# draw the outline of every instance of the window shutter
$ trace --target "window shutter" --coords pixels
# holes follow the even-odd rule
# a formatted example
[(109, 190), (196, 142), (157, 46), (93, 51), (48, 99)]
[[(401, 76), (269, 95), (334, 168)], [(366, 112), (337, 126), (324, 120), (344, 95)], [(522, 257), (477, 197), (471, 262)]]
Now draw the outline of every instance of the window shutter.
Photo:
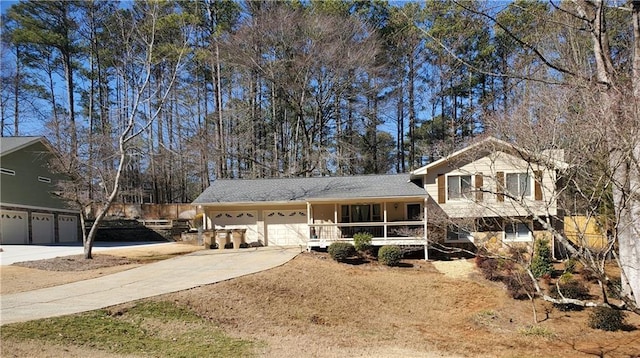
[(542, 181), (543, 177), (542, 175), (542, 171), (534, 171), (534, 199), (538, 201), (543, 199), (542, 198)]
[(438, 174), (437, 178), (438, 194), (438, 203), (441, 204), (446, 203), (446, 194), (445, 179), (445, 175), (443, 174)]
[(483, 186), (483, 177), (482, 173), (479, 173), (475, 175), (475, 177), (476, 201), (481, 202), (479, 201), (483, 201), (483, 190), (482, 192)]
[(497, 201), (499, 202), (503, 202), (504, 200), (504, 195), (505, 177), (504, 172), (497, 172), (496, 175), (497, 189), (496, 187), (497, 195)]

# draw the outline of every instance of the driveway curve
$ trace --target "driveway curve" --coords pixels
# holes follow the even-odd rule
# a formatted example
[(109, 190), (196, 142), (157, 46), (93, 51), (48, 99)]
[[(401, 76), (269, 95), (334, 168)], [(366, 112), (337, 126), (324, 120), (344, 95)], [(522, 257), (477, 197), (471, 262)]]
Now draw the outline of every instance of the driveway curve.
[(71, 314), (98, 309), (140, 299), (202, 286), (262, 271), (279, 266), (291, 260), (301, 252), (301, 248), (263, 247), (263, 248), (232, 250), (206, 250), (149, 264), (129, 270), (93, 279), (26, 292), (4, 295), (0, 296), (0, 325)]

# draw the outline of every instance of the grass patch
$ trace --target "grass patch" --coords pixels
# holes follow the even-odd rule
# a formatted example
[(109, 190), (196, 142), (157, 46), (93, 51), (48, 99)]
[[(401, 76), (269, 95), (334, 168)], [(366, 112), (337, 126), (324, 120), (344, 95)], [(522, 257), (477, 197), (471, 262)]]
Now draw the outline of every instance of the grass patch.
[(519, 333), (526, 336), (531, 336), (547, 338), (553, 338), (555, 337), (555, 333), (554, 333), (550, 330), (548, 328), (537, 325), (530, 325), (519, 330)]
[(227, 337), (218, 327), (187, 309), (179, 307), (170, 302), (157, 302), (149, 301), (140, 303), (130, 308), (115, 311), (99, 310), (81, 314), (7, 325), (2, 328), (3, 338), (10, 338), (18, 340), (43, 340), (55, 343), (85, 347), (121, 354), (141, 354), (168, 357), (210, 356), (243, 357), (253, 354), (254, 342)]

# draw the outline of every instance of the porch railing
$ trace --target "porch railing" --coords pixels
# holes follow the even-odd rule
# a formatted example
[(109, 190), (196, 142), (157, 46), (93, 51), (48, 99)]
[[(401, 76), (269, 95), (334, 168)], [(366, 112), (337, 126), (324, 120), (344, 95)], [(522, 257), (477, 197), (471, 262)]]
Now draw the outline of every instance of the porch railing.
[(362, 232), (370, 233), (374, 239), (403, 238), (422, 238), (424, 234), (424, 223), (413, 221), (403, 221), (401, 222), (380, 222), (358, 223), (326, 223), (320, 224), (318, 223), (310, 224), (310, 236), (311, 240), (336, 241), (347, 239), (352, 239), (355, 234)]

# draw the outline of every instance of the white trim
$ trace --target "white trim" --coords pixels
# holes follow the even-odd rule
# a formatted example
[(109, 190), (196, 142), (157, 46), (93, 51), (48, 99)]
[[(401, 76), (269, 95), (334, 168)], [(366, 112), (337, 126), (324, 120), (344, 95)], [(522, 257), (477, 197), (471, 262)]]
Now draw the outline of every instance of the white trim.
[(63, 212), (76, 214), (80, 214), (80, 211), (76, 210), (56, 208), (46, 207), (33, 206), (18, 204), (2, 202), (0, 202), (0, 207), (7, 207), (5, 210), (12, 210), (14, 209), (9, 209), (8, 207), (12, 207), (24, 209), (37, 210), (44, 210), (54, 212)]
[(0, 173), (3, 174), (8, 175), (15, 176), (15, 171), (10, 169), (4, 168), (0, 168)]
[(365, 197), (360, 197), (346, 198), (342, 197), (328, 198), (308, 198), (304, 200), (286, 201), (250, 201), (228, 202), (193, 202), (192, 205), (200, 205), (207, 208), (215, 208), (233, 206), (265, 206), (267, 210), (274, 206), (300, 206), (304, 205), (308, 202), (312, 204), (332, 204), (336, 203), (341, 204), (347, 204), (363, 202), (379, 202), (388, 201), (392, 202), (396, 201), (415, 200), (421, 201), (427, 196), (425, 191), (425, 195), (395, 196)]

